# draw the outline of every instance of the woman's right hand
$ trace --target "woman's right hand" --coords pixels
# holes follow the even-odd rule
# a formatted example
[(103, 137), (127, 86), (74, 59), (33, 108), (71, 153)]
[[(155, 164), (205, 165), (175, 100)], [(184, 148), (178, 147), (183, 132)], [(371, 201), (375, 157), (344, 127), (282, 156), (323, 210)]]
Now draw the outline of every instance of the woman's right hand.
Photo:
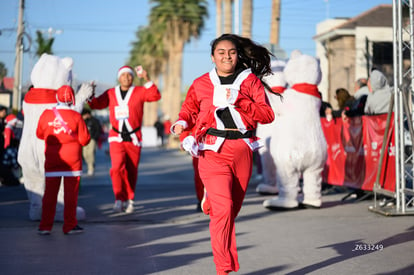
[(183, 125), (177, 124), (173, 126), (173, 133), (177, 135), (180, 135), (184, 130), (184, 129)]

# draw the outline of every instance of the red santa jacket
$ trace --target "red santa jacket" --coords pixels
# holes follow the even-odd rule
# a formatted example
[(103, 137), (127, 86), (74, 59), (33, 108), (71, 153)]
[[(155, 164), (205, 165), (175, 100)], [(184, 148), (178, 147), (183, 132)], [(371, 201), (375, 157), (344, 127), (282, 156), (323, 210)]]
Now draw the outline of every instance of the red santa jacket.
[(8, 124), (5, 128), (3, 133), (4, 137), (4, 149), (5, 149), (10, 145), (12, 140), (15, 138), (15, 134), (13, 129), (12, 126), (8, 126)]
[[(176, 123), (182, 124), (186, 128), (190, 129), (194, 127), (194, 134), (199, 146), (199, 150), (211, 150), (218, 151), (225, 138), (205, 134), (209, 128), (224, 130), (224, 125), (217, 115), (218, 110), (228, 107), (232, 117), (239, 131), (243, 134), (256, 128), (258, 123), (266, 124), (274, 121), (274, 114), (267, 100), (264, 88), (260, 80), (248, 69), (242, 71), (231, 85), (221, 85), (220, 81), (215, 69), (209, 72), (196, 79), (191, 86), (188, 92), (179, 115), (179, 119)], [(258, 148), (257, 137), (243, 139), (253, 150)], [(230, 92), (230, 98), (226, 99), (226, 91)]]
[(159, 100), (161, 96), (156, 85), (151, 82), (147, 82), (144, 86), (131, 86), (123, 100), (121, 97), (120, 86), (117, 86), (106, 91), (97, 98), (93, 98), (89, 104), (92, 109), (102, 109), (109, 107), (110, 114), (109, 118), (112, 128), (109, 132), (108, 142), (122, 142), (123, 140), (120, 133), (124, 125), (126, 126), (133, 142), (135, 145), (140, 146), (142, 139), (141, 127), (142, 123), (143, 111), (144, 102), (150, 102)]
[(50, 109), (45, 110), (39, 118), (36, 134), (39, 139), (45, 140), (45, 173), (46, 177), (66, 176), (80, 176), (82, 171), (82, 147), (88, 144), (90, 140), (90, 135), (86, 125), (80, 114), (69, 107), (64, 105), (58, 105), (56, 108), (63, 122), (56, 116), (54, 111)]

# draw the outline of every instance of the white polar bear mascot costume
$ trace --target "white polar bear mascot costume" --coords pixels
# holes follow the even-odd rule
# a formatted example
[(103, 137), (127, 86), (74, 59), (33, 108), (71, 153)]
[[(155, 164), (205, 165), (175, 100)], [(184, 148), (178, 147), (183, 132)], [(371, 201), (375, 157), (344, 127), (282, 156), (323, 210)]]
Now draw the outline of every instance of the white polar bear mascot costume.
[[(256, 190), (259, 194), (277, 194), (278, 192), (276, 181), (276, 169), (274, 161), (274, 156), (276, 153), (270, 145), (271, 144), (271, 140), (275, 134), (275, 127), (276, 119), (272, 123), (266, 124), (258, 124), (256, 131), (256, 135), (262, 140), (263, 140), (264, 146), (260, 147), (258, 151), (262, 166), (263, 182), (257, 185)], [(286, 62), (282, 60), (274, 60), (271, 62), (272, 74), (264, 76), (263, 81), (273, 90), (270, 93), (266, 88), (266, 94), (269, 100), (271, 106), (274, 112), (277, 113), (276, 106), (281, 102), (284, 90), (286, 89), (286, 82), (284, 76), (283, 70), (286, 64)]]
[[(61, 58), (51, 55), (43, 54), (33, 68), (31, 75), (31, 80), (33, 88), (29, 90), (25, 96), (23, 103), (24, 122), (18, 155), (18, 161), (22, 168), (24, 183), (30, 205), (29, 216), (31, 220), (41, 220), (42, 202), (45, 186), (44, 164), (45, 158), (45, 141), (37, 138), (36, 133), (37, 124), (40, 116), (45, 109), (54, 107), (57, 103), (56, 94), (57, 89), (64, 85), (71, 85), (73, 61), (71, 58)], [(75, 100), (76, 104), (75, 109), (81, 111), (84, 103), (94, 90), (90, 84), (82, 84)], [(61, 184), (56, 212), (55, 220), (63, 221), (63, 187)], [(85, 211), (80, 207), (77, 208), (77, 217), (80, 221), (85, 218)]]
[[(327, 157), (327, 146), (323, 131), (321, 127), (319, 111), (321, 104), (321, 96), (317, 87), (321, 79), (321, 73), (318, 60), (311, 56), (302, 54), (298, 51), (294, 51), (284, 69), (284, 75), (289, 87), (283, 94), (283, 98), (276, 107), (274, 133), (270, 146), (275, 153), (274, 157), (276, 169), (276, 178), (279, 194), (275, 197), (263, 202), (264, 207), (272, 209), (291, 209), (300, 206), (307, 208), (320, 208), (322, 203), (321, 194), (322, 173)], [(303, 197), (297, 197), (300, 189), (299, 183), (301, 175), (303, 179)]]

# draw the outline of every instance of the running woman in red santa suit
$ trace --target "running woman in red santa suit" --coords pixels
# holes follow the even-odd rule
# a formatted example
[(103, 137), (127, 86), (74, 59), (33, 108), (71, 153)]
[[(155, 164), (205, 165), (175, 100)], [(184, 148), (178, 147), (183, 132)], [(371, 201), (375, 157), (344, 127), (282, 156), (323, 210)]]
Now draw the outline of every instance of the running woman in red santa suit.
[(145, 82), (144, 86), (133, 86), (134, 70), (128, 66), (123, 66), (118, 71), (118, 77), (119, 85), (106, 91), (98, 97), (92, 99), (89, 104), (92, 109), (101, 109), (109, 107), (111, 128), (109, 132), (108, 142), (110, 147), (111, 165), (110, 173), (115, 198), (114, 211), (130, 213), (134, 211), (134, 202), (135, 190), (138, 174), (138, 166), (140, 158), (142, 136), (141, 129), (142, 123), (144, 102), (149, 102), (158, 101), (161, 97), (157, 87), (150, 79), (146, 71), (140, 65), (136, 69), (136, 73), (139, 78), (143, 78)]
[(217, 274), (227, 274), (232, 271), (238, 271), (239, 268), (234, 221), (240, 211), (252, 170), (252, 151), (258, 147), (258, 140), (255, 136), (254, 132), (258, 122), (264, 124), (272, 122), (274, 118), (274, 114), (266, 98), (264, 87), (260, 79), (264, 75), (271, 73), (270, 60), (270, 53), (263, 47), (246, 38), (231, 34), (224, 34), (212, 42), (211, 53), (212, 60), (215, 64), (215, 68), (195, 80), (192, 84), (180, 111), (178, 121), (173, 124), (172, 128), (173, 134), (180, 134), (186, 129), (194, 129), (194, 137), (189, 136), (195, 143), (191, 146), (186, 146), (191, 153), (199, 157), (198, 167), (200, 176), (205, 187), (205, 192), (201, 207), (204, 213), (210, 215), (210, 234), (213, 253)]
[(90, 140), (90, 135), (81, 114), (71, 108), (75, 103), (74, 90), (69, 86), (65, 85), (57, 90), (57, 106), (50, 109), (46, 109), (40, 117), (36, 133), (37, 137), (45, 141), (45, 192), (42, 201), (42, 215), (38, 233), (42, 235), (49, 235), (52, 229), (55, 215), (58, 193), (62, 178), (64, 186), (64, 214), (63, 233), (68, 234), (81, 233), (83, 230), (78, 224), (76, 217), (76, 212), (80, 179), (82, 168), (82, 147), (88, 144)]

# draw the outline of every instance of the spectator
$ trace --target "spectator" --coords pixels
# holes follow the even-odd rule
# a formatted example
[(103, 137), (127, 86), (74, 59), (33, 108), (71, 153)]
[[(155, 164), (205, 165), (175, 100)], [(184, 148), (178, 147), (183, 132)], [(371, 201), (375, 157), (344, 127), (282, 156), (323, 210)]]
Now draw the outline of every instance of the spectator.
[(165, 115), (164, 118), (163, 127), (164, 125), (164, 139), (166, 139), (166, 146), (168, 146), (170, 137), (171, 131), (170, 129), (172, 124), (169, 116), (167, 115)]
[(4, 152), (2, 160), (0, 164), (0, 180), (2, 185), (9, 186), (16, 186), (20, 184), (19, 178), (21, 175), (20, 166), (17, 161), (17, 157), (19, 141), (16, 139), (12, 139), (8, 147), (4, 149)]
[(102, 128), (99, 120), (94, 117), (89, 109), (84, 109), (82, 112), (82, 117), (87, 127), (90, 134), (91, 138), (90, 142), (85, 146), (83, 146), (82, 150), (82, 154), (85, 161), (87, 165), (87, 176), (93, 176), (95, 171), (95, 156), (96, 152), (97, 144), (102, 132)]
[(165, 130), (164, 129), (164, 125), (161, 121), (159, 117), (156, 122), (155, 121), (154, 126), (156, 129), (158, 139), (161, 141), (161, 145), (163, 148), (164, 144), (164, 134)]
[(15, 132), (17, 124), (19, 123), (19, 121), (16, 116), (17, 115), (12, 114), (8, 114), (5, 120), (6, 124), (3, 134), (4, 138), (4, 149), (6, 149), (13, 141), (13, 140), (17, 139), (16, 136)]
[(331, 108), (326, 108), (325, 113), (326, 117), (329, 118), (337, 118), (342, 116), (346, 110), (350, 109), (354, 101), (354, 99), (346, 89), (342, 88), (338, 88), (335, 92), (335, 99), (337, 100), (338, 104), (338, 109), (334, 110)]
[(327, 111), (328, 108), (332, 110), (332, 105), (328, 102), (323, 100), (322, 95), (322, 94), (320, 91), (319, 94), (320, 94), (322, 99), (321, 104), (321, 105), (319, 113), (320, 113), (320, 117), (326, 117)]
[(4, 134), (3, 134), (5, 129), (6, 123), (5, 119), (7, 115), (7, 109), (5, 106), (1, 105), (0, 106), (0, 129), (1, 133), (0, 138), (0, 152), (1, 156), (3, 155), (4, 145)]
[(388, 113), (389, 109), (389, 106), (392, 94), (392, 89), (389, 85), (387, 80), (384, 74), (375, 68), (371, 73), (370, 77), (368, 81), (368, 87), (371, 93), (367, 97), (364, 110), (365, 114), (370, 115), (381, 114)]
[(355, 99), (356, 100), (360, 99), (362, 96), (366, 96), (369, 94), (369, 90), (367, 84), (367, 79), (365, 78), (360, 78), (356, 80), (354, 88), (354, 95), (353, 95)]

